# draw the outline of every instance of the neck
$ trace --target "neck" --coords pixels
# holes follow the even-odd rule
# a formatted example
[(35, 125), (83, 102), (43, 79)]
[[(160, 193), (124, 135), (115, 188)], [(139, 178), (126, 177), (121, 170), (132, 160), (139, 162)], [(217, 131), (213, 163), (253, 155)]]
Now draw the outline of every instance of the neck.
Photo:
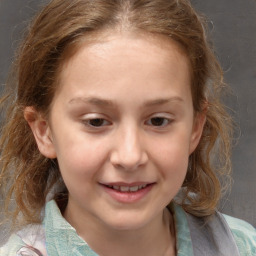
[(132, 255), (137, 256), (145, 255), (149, 256), (153, 256), (157, 255), (162, 256), (175, 256), (175, 234), (173, 218), (170, 212), (166, 209), (162, 212), (146, 226), (135, 230), (115, 230), (103, 225), (98, 225), (97, 221), (90, 220), (81, 216), (73, 216), (72, 212), (69, 212), (67, 207), (64, 216), (68, 221), (76, 230), (79, 236), (83, 238), (88, 243), (92, 249), (100, 255), (109, 256), (115, 255), (124, 256)]

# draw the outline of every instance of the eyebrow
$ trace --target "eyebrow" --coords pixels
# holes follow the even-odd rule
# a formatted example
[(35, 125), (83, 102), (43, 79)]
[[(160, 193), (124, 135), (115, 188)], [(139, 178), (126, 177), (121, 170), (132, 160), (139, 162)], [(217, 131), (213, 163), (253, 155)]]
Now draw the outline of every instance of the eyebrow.
[[(69, 102), (69, 104), (78, 103), (85, 103), (94, 105), (98, 106), (113, 107), (117, 105), (113, 102), (113, 101), (105, 99), (93, 97), (78, 97), (71, 99)], [(163, 105), (173, 102), (181, 102), (185, 101), (181, 98), (179, 97), (172, 97), (170, 98), (161, 98), (157, 99), (149, 100), (142, 104), (146, 107)]]
[(78, 98), (74, 98), (69, 101), (69, 104), (78, 103), (82, 102), (83, 103), (88, 103), (94, 105), (104, 106), (108, 106), (110, 107), (115, 105), (112, 101), (105, 99), (98, 98), (92, 97), (76, 97)]
[(147, 106), (154, 106), (163, 105), (173, 102), (183, 102), (184, 100), (180, 97), (172, 97), (170, 98), (161, 98), (147, 101), (144, 105)]

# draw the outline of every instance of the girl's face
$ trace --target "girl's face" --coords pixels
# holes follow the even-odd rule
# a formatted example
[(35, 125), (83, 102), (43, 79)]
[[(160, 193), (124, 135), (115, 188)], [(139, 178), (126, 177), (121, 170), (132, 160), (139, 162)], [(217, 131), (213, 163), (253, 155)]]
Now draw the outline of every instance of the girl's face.
[(191, 89), (191, 77), (189, 60), (176, 44), (169, 39), (158, 36), (122, 34), (114, 34), (109, 36), (103, 41), (92, 44), (84, 44), (73, 57), (66, 62), (61, 73), (60, 86), (53, 101), (49, 121), (49, 127), (45, 121), (36, 136), (39, 148), (44, 155), (51, 158), (57, 157), (61, 173), (69, 192), (69, 198), (66, 214), (67, 219), (84, 220), (114, 229), (127, 230), (142, 228), (158, 218), (162, 218), (163, 209), (167, 206), (181, 188), (187, 169), (189, 156), (194, 150), (199, 142), (204, 122), (204, 117), (193, 112)]

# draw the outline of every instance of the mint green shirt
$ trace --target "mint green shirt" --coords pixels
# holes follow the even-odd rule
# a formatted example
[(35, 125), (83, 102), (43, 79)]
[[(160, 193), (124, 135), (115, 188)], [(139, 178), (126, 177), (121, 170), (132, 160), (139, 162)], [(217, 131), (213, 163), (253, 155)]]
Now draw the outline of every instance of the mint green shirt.
[[(29, 226), (22, 231), (11, 236), (9, 240), (0, 250), (0, 256), (9, 256), (22, 255), (21, 252), (27, 244), (38, 248), (43, 256), (68, 256), (72, 255), (79, 256), (95, 256), (97, 255), (82, 238), (77, 235), (76, 231), (62, 216), (58, 207), (54, 200), (47, 203), (45, 211), (45, 217), (42, 225), (33, 225)], [(244, 221), (225, 215), (224, 216), (231, 230), (236, 242), (241, 255), (242, 256), (256, 256), (256, 230), (251, 225)], [(173, 203), (173, 211), (176, 229), (176, 240), (177, 256), (194, 256), (190, 232), (185, 211), (179, 206)], [(33, 255), (41, 255), (39, 254), (30, 254)]]

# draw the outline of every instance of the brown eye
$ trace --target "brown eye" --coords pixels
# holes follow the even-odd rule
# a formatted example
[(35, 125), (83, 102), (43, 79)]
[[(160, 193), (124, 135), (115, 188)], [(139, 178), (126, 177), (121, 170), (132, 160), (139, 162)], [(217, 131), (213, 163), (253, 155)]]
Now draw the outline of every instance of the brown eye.
[(159, 117), (155, 117), (150, 119), (151, 125), (156, 126), (164, 126), (168, 124), (169, 122), (169, 120), (165, 118)]
[(168, 125), (172, 120), (169, 119), (164, 117), (152, 117), (154, 118), (150, 118), (146, 123), (148, 125), (156, 127), (164, 127)]
[(97, 119), (91, 119), (87, 121), (88, 125), (95, 127), (100, 127), (108, 124), (108, 123), (105, 119), (99, 118), (95, 118)]
[(157, 118), (152, 118), (151, 121), (152, 125), (157, 126), (162, 126), (164, 123), (165, 119), (164, 118), (156, 117)]

